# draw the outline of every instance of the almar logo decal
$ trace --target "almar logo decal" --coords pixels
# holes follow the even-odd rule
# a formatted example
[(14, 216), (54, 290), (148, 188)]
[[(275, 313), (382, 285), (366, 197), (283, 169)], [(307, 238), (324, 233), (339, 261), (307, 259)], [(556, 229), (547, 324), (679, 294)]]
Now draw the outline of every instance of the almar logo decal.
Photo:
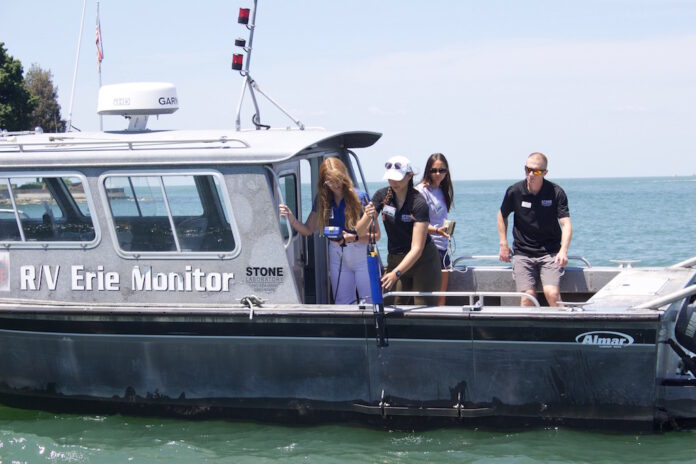
[(624, 333), (607, 331), (594, 331), (583, 333), (577, 336), (575, 340), (580, 344), (597, 346), (603, 348), (620, 348), (634, 343), (634, 339), (630, 336)]

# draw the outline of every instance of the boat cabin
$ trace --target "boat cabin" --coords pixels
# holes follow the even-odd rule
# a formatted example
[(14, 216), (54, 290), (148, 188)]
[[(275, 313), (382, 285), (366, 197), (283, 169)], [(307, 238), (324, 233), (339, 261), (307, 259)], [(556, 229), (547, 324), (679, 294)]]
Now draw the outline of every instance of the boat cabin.
[(318, 236), (306, 238), (289, 232), (286, 222), (279, 216), (277, 204), (284, 201), (298, 217), (306, 217), (312, 205), (319, 163), (327, 156), (340, 157), (366, 190), (354, 149), (371, 146), (381, 135), (370, 132), (334, 133), (310, 130), (171, 132), (12, 135), (0, 140), (0, 258), (5, 270), (0, 287), (16, 298), (92, 303), (99, 302), (162, 303), (230, 303), (252, 295), (276, 304), (307, 303), (330, 303), (325, 240)]

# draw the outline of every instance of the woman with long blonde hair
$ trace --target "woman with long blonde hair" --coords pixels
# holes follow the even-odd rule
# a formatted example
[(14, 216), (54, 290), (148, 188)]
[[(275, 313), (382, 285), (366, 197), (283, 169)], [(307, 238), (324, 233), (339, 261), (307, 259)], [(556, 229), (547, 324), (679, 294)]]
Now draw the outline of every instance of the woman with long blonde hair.
[[(318, 231), (323, 232), (326, 226), (340, 227), (341, 233), (338, 238), (330, 239), (329, 248), (330, 279), (336, 304), (352, 304), (363, 301), (371, 303), (370, 285), (367, 267), (367, 252), (368, 234), (358, 235), (356, 228), (358, 222), (363, 213), (363, 207), (370, 201), (365, 193), (355, 189), (346, 167), (340, 159), (332, 157), (325, 159), (320, 166), (317, 190), (318, 194), (314, 201), (312, 211), (304, 223), (297, 219), (286, 205), (280, 204), (280, 214), (286, 216), (293, 229), (303, 235), (308, 236)], [(374, 239), (379, 241), (380, 233), (377, 227)]]

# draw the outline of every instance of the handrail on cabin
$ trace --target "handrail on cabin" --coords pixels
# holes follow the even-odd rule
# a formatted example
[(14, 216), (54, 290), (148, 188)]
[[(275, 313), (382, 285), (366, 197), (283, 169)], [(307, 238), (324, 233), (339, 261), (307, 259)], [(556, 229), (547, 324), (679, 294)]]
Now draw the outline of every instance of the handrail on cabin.
[(692, 267), (696, 265), (696, 256), (695, 256), (680, 262), (668, 267), (668, 269), (687, 268)]
[(362, 169), (361, 164), (356, 154), (351, 150), (347, 150), (348, 155), (353, 157), (355, 159), (361, 178), (365, 192), (368, 196), (368, 198), (371, 198), (371, 194), (370, 194), (366, 180)]
[(682, 299), (696, 294), (696, 284), (694, 284), (658, 298), (656, 298), (645, 303), (633, 307), (630, 309), (652, 309), (656, 310), (665, 305), (678, 301)]
[[(280, 181), (277, 173), (269, 166), (265, 165), (264, 167), (271, 175), (273, 179), (273, 186), (278, 196), (279, 204), (285, 204), (285, 203), (282, 191), (280, 187)], [(284, 245), (285, 251), (289, 248), (293, 238), (293, 229), (287, 217), (283, 217), (279, 212), (279, 220), (285, 221), (288, 234), (288, 240)], [(278, 209), (276, 206), (276, 212)]]
[[(458, 257), (453, 260), (452, 266), (455, 267), (458, 262), (466, 260), (498, 260), (500, 255), (463, 255)], [(568, 260), (574, 260), (583, 262), (587, 268), (592, 268), (591, 263), (585, 257), (576, 255), (567, 256)]]
[(145, 148), (155, 145), (177, 145), (201, 143), (217, 143), (226, 144), (233, 142), (240, 144), (236, 146), (230, 145), (229, 148), (249, 148), (248, 144), (242, 140), (223, 136), (215, 138), (171, 139), (149, 140), (143, 140), (123, 138), (108, 140), (87, 140), (83, 139), (77, 140), (73, 137), (67, 136), (50, 136), (47, 141), (37, 142), (24, 142), (10, 141), (5, 138), (0, 138), (0, 152), (3, 152), (2, 148), (9, 146), (18, 148), (20, 152), (35, 151), (31, 149), (40, 147), (44, 150), (47, 149), (72, 147), (79, 148), (88, 148), (93, 145), (98, 149), (108, 148), (119, 149), (124, 149), (135, 150), (138, 148)]
[(533, 296), (527, 293), (521, 292), (505, 292), (487, 291), (483, 292), (457, 291), (437, 291), (431, 292), (409, 291), (394, 291), (383, 294), (383, 298), (401, 296), (435, 297), (444, 296), (462, 296), (470, 298), (470, 305), (473, 306), (474, 304), (473, 298), (481, 298), (481, 302), (483, 306), (484, 297), (490, 296), (503, 297), (517, 297), (529, 299), (537, 308), (541, 306), (538, 300)]

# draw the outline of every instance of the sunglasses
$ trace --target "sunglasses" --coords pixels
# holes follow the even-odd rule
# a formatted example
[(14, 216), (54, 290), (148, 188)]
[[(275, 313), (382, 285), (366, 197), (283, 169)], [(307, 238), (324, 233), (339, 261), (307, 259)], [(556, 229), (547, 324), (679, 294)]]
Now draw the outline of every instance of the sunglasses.
[(429, 172), (431, 173), (429, 174), (442, 174), (447, 173), (448, 170), (445, 168), (431, 168)]
[(544, 169), (536, 169), (525, 166), (525, 173), (527, 174), (531, 173), (535, 176), (538, 176), (542, 174), (547, 171)]
[(398, 162), (394, 163), (388, 162), (385, 163), (385, 168), (387, 169), (391, 169), (393, 168), (399, 170), (402, 168), (402, 164)]

